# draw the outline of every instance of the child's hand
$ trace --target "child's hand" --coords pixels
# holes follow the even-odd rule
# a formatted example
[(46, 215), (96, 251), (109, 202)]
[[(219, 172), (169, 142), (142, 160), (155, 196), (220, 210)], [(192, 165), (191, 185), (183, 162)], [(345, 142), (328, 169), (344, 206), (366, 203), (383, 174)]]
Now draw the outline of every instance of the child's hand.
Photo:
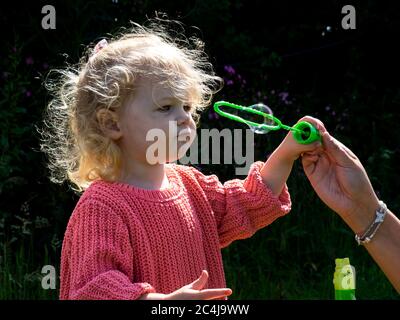
[[(277, 196), (280, 195), (291, 171), (294, 162), (298, 157), (304, 153), (308, 156), (315, 156), (323, 152), (322, 144), (318, 141), (310, 144), (299, 144), (294, 138), (292, 132), (289, 132), (285, 138), (275, 151), (270, 155), (260, 172), (263, 182), (269, 187), (273, 194)], [(300, 119), (299, 121), (306, 121), (314, 125), (322, 135), (326, 130), (322, 122), (317, 119), (307, 116)]]
[[(277, 151), (280, 155), (281, 159), (284, 159), (292, 162), (296, 160), (301, 155), (304, 153), (310, 154), (317, 152), (320, 148), (322, 152), (322, 145), (320, 141), (318, 141), (308, 144), (301, 144), (296, 141), (293, 136), (293, 132), (289, 132), (284, 139), (277, 149)], [(315, 118), (308, 116), (302, 118), (297, 122), (304, 121), (309, 122), (317, 128), (321, 135), (326, 131), (325, 127), (321, 121)]]
[(198, 279), (191, 283), (171, 293), (164, 296), (164, 300), (209, 300), (221, 298), (225, 298), (231, 294), (232, 290), (228, 288), (216, 289), (206, 289), (202, 290), (207, 282), (208, 278), (208, 274), (206, 270), (203, 270), (202, 273)]

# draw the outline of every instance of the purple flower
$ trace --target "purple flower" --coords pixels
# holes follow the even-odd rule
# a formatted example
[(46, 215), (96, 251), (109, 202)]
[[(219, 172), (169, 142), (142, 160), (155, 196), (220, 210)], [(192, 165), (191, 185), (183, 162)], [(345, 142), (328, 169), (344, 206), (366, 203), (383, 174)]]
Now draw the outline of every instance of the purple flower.
[(218, 114), (211, 110), (208, 115), (210, 121), (211, 120), (216, 119), (216, 120), (220, 118), (219, 117)]
[(25, 93), (26, 97), (31, 97), (32, 94), (31, 91), (26, 91)]
[(279, 96), (282, 100), (286, 100), (289, 94), (286, 92), (281, 92), (280, 94), (279, 92)]
[(235, 74), (235, 71), (233, 67), (229, 65), (225, 65), (224, 68), (224, 69), (228, 74), (233, 75)]
[(28, 65), (32, 65), (34, 62), (32, 57), (30, 56), (25, 59), (25, 63)]
[(230, 85), (233, 85), (234, 82), (232, 80), (228, 80), (227, 83), (228, 87)]
[(289, 95), (288, 92), (283, 92), (279, 93), (279, 95), (280, 99), (281, 97), (282, 102), (285, 102), (283, 103), (288, 104), (288, 100), (287, 99)]
[(46, 62), (42, 64), (43, 69), (48, 69), (49, 66)]

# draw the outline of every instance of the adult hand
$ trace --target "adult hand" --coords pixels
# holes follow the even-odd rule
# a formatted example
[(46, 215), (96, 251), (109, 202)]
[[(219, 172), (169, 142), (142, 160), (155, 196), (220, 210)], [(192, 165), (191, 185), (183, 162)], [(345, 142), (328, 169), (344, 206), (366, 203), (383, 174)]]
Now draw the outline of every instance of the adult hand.
[(379, 207), (378, 199), (372, 187), (369, 179), (362, 164), (352, 151), (329, 134), (324, 127), (318, 128), (322, 134), (323, 147), (316, 152), (303, 154), (302, 161), (303, 167), (306, 174), (314, 189), (323, 202), (336, 212), (347, 222), (351, 222), (357, 231), (362, 231), (363, 226), (357, 226), (358, 216), (364, 212), (369, 212), (375, 210)]

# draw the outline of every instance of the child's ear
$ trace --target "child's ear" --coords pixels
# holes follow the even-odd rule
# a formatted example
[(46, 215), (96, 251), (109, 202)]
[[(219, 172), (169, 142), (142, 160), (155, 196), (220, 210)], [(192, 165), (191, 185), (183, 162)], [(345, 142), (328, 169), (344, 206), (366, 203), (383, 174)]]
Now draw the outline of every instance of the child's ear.
[(104, 108), (99, 110), (96, 114), (97, 120), (102, 131), (109, 137), (114, 140), (119, 140), (122, 136), (122, 132), (119, 125), (118, 118), (117, 114), (113, 111)]

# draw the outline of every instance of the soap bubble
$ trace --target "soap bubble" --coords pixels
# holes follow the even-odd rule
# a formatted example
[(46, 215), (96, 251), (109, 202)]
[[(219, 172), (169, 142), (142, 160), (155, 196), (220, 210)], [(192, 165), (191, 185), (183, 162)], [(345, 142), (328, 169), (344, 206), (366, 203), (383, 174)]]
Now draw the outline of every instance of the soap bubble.
[[(274, 121), (262, 116), (249, 113), (246, 117), (246, 119), (252, 121), (256, 123), (260, 123), (272, 126), (276, 125)], [(250, 106), (248, 107), (262, 112), (270, 115), (274, 115), (272, 111), (269, 107), (262, 103), (258, 103)], [(250, 128), (254, 133), (259, 134), (265, 134), (269, 132), (270, 130), (261, 126), (257, 127), (248, 125)]]

